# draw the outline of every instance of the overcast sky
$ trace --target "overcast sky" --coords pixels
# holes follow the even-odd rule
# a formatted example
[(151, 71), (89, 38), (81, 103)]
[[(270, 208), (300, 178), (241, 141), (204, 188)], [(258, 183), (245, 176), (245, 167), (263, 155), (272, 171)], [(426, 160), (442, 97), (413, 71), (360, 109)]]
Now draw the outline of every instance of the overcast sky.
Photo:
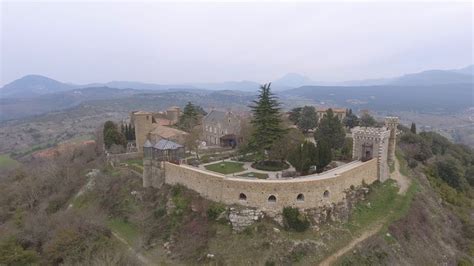
[(318, 81), (335, 81), (387, 77), (430, 69), (447, 69), (463, 67), (473, 63), (473, 3), (380, 3), (195, 3), (86, 3), (19, 3), (0, 1), (1, 13), (1, 85), (28, 74), (40, 74), (65, 82), (80, 83), (103, 82), (114, 80), (125, 80), (164, 83), (209, 82), (236, 80), (251, 80), (261, 82), (274, 80), (289, 72), (300, 73)]

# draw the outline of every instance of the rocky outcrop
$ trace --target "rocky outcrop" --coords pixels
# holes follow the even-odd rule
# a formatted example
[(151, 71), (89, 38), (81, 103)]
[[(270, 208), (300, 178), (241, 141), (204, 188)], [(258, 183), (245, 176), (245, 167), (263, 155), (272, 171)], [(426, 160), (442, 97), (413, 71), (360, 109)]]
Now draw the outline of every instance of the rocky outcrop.
[(305, 210), (305, 212), (311, 220), (313, 227), (317, 229), (321, 225), (328, 222), (346, 222), (349, 218), (351, 211), (356, 204), (360, 201), (364, 200), (366, 195), (369, 191), (369, 188), (365, 187), (360, 187), (356, 189), (349, 189), (345, 192), (346, 194), (344, 201), (337, 203), (333, 203), (317, 208)]
[(264, 215), (262, 211), (253, 209), (238, 209), (233, 207), (229, 209), (229, 213), (228, 218), (231, 224), (234, 231), (239, 232), (243, 231), (245, 228), (251, 225), (257, 221), (258, 221), (264, 217)]

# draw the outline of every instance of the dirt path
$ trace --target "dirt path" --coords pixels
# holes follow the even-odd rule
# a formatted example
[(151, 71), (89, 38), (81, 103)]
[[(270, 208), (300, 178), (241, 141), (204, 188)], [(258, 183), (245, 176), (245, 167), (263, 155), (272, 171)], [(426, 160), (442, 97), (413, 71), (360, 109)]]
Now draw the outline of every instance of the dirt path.
[(138, 252), (123, 238), (117, 233), (113, 231), (112, 230), (112, 235), (122, 243), (127, 246), (129, 252), (130, 252), (137, 257), (138, 260), (145, 265), (152, 265), (151, 261), (145, 257), (145, 256)]
[[(339, 258), (343, 255), (351, 250), (358, 244), (378, 233), (383, 225), (383, 220), (371, 228), (363, 232), (360, 236), (353, 240), (345, 246), (334, 253), (321, 262), (319, 266), (328, 266), (335, 262)], [(400, 165), (398, 159), (395, 159), (395, 169), (393, 173), (391, 173), (391, 178), (397, 181), (399, 188), (398, 194), (404, 195), (408, 189), (410, 185), (411, 181), (408, 177), (401, 174), (400, 169)]]
[(378, 233), (378, 231), (382, 228), (383, 224), (384, 223), (380, 222), (375, 225), (370, 229), (364, 232), (358, 237), (352, 240), (352, 241), (342, 248), (328, 257), (318, 265), (322, 266), (328, 266), (335, 262), (336, 260), (346, 253), (351, 250), (358, 244)]
[(400, 170), (400, 164), (398, 160), (399, 159), (395, 159), (395, 168), (394, 172), (390, 174), (390, 177), (398, 182), (399, 190), (398, 194), (404, 195), (408, 189), (410, 185), (411, 182), (409, 178), (401, 173)]

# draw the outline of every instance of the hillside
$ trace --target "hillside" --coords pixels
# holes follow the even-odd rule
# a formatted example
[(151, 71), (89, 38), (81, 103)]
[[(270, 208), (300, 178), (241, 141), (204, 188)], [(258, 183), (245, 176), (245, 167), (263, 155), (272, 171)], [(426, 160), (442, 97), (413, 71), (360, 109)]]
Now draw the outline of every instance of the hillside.
[(75, 86), (70, 84), (63, 83), (47, 77), (38, 75), (28, 75), (7, 84), (0, 89), (0, 94), (2, 98), (9, 97), (16, 97), (29, 98), (45, 94), (64, 91), (71, 90), (75, 88)]
[[(165, 186), (161, 189), (142, 188), (140, 176), (124, 167), (115, 168), (105, 167), (104, 160), (95, 146), (86, 146), (64, 151), (57, 157), (48, 160), (40, 159), (25, 161), (13, 171), (2, 171), (0, 175), (0, 248), (0, 260), (9, 263), (76, 264), (101, 265), (105, 263), (133, 265), (140, 265), (152, 262), (168, 265), (184, 264), (235, 265), (254, 263), (261, 265), (313, 265), (328, 260), (337, 265), (371, 264), (380, 265), (407, 264), (411, 265), (472, 264), (474, 252), (473, 215), (473, 184), (472, 174), (474, 154), (472, 150), (451, 143), (437, 134), (427, 133), (415, 135), (405, 131), (400, 139), (399, 151), (400, 169), (394, 169), (393, 175), (399, 170), (409, 176), (410, 184), (401, 191), (394, 180), (372, 185), (364, 199), (354, 206), (348, 216), (326, 217), (325, 223), (299, 233), (266, 216), (240, 233), (233, 232), (225, 214), (233, 210), (224, 206), (201, 198), (194, 192), (179, 186)], [(354, 240), (359, 243), (354, 251), (350, 247)], [(451, 164), (442, 164), (447, 159)]]
[(331, 86), (306, 86), (284, 91), (280, 93), (281, 97), (286, 97), (294, 99), (303, 99), (316, 101), (327, 105), (346, 106), (357, 110), (362, 109), (379, 110), (384, 110), (389, 112), (402, 111), (410, 111), (440, 113), (448, 113), (457, 112), (472, 107), (473, 88), (473, 84), (464, 84), (433, 85), (429, 86), (393, 86), (389, 85), (373, 86), (350, 86), (345, 87)]

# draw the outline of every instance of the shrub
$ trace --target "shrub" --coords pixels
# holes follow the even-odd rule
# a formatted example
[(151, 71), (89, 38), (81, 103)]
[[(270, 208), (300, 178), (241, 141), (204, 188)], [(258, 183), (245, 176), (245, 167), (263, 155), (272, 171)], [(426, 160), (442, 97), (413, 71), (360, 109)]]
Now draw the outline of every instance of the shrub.
[(260, 162), (252, 164), (252, 167), (260, 170), (269, 171), (279, 171), (284, 170), (289, 168), (289, 166), (287, 163), (280, 161), (260, 161)]
[(207, 211), (208, 218), (212, 220), (216, 220), (219, 216), (219, 215), (225, 211), (226, 211), (226, 207), (224, 205), (215, 203), (217, 204), (213, 204), (210, 206), (209, 207)]
[(0, 243), (0, 261), (2, 264), (5, 263), (5, 265), (28, 265), (36, 263), (38, 260), (38, 256), (36, 252), (32, 250), (26, 250), (18, 243), (16, 239), (12, 238), (9, 238)]
[(285, 223), (285, 228), (288, 230), (294, 230), (298, 232), (302, 232), (309, 228), (310, 223), (305, 215), (299, 212), (298, 208), (286, 207), (283, 210), (283, 215)]

